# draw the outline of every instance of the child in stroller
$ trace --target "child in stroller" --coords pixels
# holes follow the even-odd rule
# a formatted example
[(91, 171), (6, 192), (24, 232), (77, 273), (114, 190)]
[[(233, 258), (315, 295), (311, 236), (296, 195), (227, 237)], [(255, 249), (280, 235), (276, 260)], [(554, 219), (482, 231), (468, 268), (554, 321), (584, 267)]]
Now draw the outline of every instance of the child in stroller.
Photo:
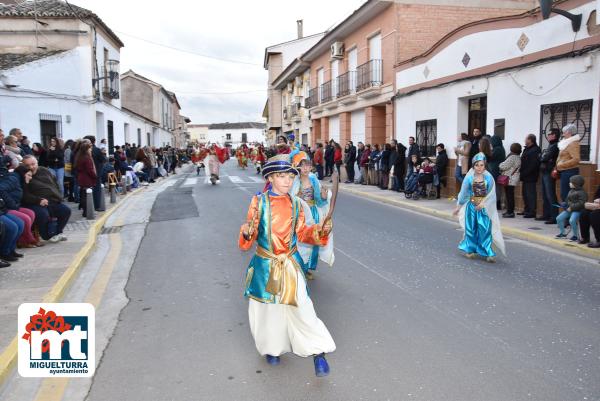
[(405, 197), (409, 199), (415, 195), (417, 191), (418, 181), (420, 166), (417, 155), (412, 155), (411, 158), (411, 163), (410, 163), (405, 181)]
[(435, 173), (436, 175), (435, 166), (428, 157), (422, 163), (419, 173), (418, 182), (418, 189), (417, 191), (421, 197), (433, 198), (433, 197), (437, 196), (437, 192), (433, 189), (434, 177)]

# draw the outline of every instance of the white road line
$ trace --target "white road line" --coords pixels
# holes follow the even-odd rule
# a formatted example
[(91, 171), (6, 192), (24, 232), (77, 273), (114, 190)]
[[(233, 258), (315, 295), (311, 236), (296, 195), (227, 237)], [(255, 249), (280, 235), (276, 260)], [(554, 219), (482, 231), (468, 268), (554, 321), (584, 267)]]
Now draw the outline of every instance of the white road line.
[(189, 186), (196, 185), (198, 181), (198, 178), (196, 177), (194, 178), (187, 178), (184, 183), (183, 186)]
[(264, 183), (265, 181), (265, 179), (260, 177), (254, 177), (252, 176), (248, 178), (252, 179), (251, 180), (257, 183)]
[(244, 183), (243, 179), (239, 178), (241, 177), (235, 176), (229, 176), (229, 178), (232, 182), (233, 183)]
[(204, 183), (207, 184), (211, 183), (210, 182), (210, 176), (206, 176), (208, 177), (205, 177)]
[(170, 187), (176, 184), (177, 180), (171, 180), (169, 181), (164, 184), (163, 183), (163, 187), (168, 188), (166, 187)]

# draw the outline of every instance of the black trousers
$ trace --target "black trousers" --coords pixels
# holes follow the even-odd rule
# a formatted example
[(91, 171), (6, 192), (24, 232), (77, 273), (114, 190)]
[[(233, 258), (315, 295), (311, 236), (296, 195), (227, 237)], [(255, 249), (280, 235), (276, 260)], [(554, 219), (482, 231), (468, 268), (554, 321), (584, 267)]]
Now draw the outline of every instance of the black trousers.
[(355, 174), (354, 163), (348, 163), (346, 166), (347, 178), (349, 181), (354, 182)]
[(505, 188), (506, 202), (507, 208), (506, 213), (511, 214), (515, 213), (514, 212), (515, 204), (515, 196), (514, 192), (515, 188), (514, 186), (507, 185)]
[(522, 193), (525, 207), (523, 212), (527, 215), (536, 215), (537, 197), (537, 182), (523, 182), (522, 189)]
[(329, 176), (333, 173), (334, 163), (332, 162), (326, 161), (325, 172), (325, 176)]
[(581, 238), (584, 239), (590, 240), (590, 227), (592, 228), (596, 241), (600, 241), (600, 210), (596, 210), (592, 211), (588, 210), (583, 210), (580, 215), (579, 223), (581, 235)]

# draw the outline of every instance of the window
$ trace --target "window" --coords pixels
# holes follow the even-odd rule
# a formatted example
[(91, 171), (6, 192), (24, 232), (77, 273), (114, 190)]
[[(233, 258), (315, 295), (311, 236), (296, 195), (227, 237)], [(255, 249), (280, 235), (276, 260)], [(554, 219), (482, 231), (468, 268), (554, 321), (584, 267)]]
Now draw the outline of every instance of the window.
[(436, 152), (435, 148), (437, 144), (437, 122), (436, 118), (431, 120), (416, 121), (416, 142), (419, 147), (420, 151), (422, 157), (431, 157), (435, 156)]
[(552, 128), (562, 129), (564, 126), (573, 123), (577, 128), (577, 134), (581, 137), (580, 144), (580, 153), (581, 161), (590, 161), (590, 146), (591, 126), (593, 99), (579, 101), (542, 105), (540, 116), (540, 146), (544, 147), (548, 146), (547, 135)]
[(241, 141), (242, 143), (246, 143), (247, 141), (247, 133), (242, 133), (241, 136)]
[(137, 130), (137, 145), (140, 146), (142, 145), (141, 133), (141, 129), (139, 127)]
[(228, 133), (226, 135), (226, 140), (229, 140), (227, 141), (231, 140), (231, 135), (232, 134)]
[(505, 119), (494, 119), (494, 135), (495, 135), (499, 136), (503, 141), (505, 138)]

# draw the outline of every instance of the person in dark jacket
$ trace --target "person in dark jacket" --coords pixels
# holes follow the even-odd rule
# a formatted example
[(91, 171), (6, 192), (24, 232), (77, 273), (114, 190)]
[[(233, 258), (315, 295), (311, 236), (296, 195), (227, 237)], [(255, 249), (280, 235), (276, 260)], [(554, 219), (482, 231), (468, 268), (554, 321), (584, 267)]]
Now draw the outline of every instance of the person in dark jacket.
[(449, 162), (444, 143), (439, 143), (436, 147), (437, 155), (435, 163), (436, 168), (438, 177), (437, 190), (437, 199), (441, 199), (441, 185), (446, 186), (446, 172)]
[(359, 164), (361, 172), (360, 184), (365, 185), (367, 184), (369, 175), (369, 160), (371, 152), (371, 145), (367, 144), (362, 152)]
[[(492, 152), (492, 156), (488, 160), (488, 169), (492, 175), (495, 182), (500, 174), (500, 170), (499, 165), (506, 160), (506, 154), (502, 139), (499, 135), (495, 134), (491, 138)], [(502, 209), (502, 188), (500, 185), (496, 185), (496, 189), (497, 209), (500, 210)]]
[(78, 154), (76, 155), (75, 164), (77, 172), (77, 178), (80, 188), (80, 208), (83, 212), (83, 216), (86, 216), (87, 208), (87, 203), (86, 199), (87, 193), (87, 189), (93, 188), (96, 184), (98, 178), (92, 155), (92, 146), (90, 142), (84, 141), (79, 148)]
[(391, 145), (388, 143), (386, 143), (381, 154), (380, 163), (381, 179), (379, 184), (379, 188), (384, 190), (388, 188), (390, 166), (389, 162), (391, 150)]
[(556, 236), (556, 238), (566, 238), (565, 227), (567, 220), (572, 228), (572, 237), (569, 239), (574, 242), (579, 240), (578, 233), (578, 223), (581, 213), (585, 208), (585, 204), (587, 200), (587, 195), (583, 187), (584, 183), (584, 178), (578, 174), (570, 178), (570, 185), (571, 189), (567, 196), (567, 201), (563, 204), (564, 210), (557, 218), (557, 222), (560, 232)]
[(420, 163), (421, 156), (419, 147), (415, 142), (415, 138), (411, 136), (410, 138), (409, 136), (409, 144), (408, 151), (406, 155), (407, 166), (412, 168), (412, 156), (416, 154), (418, 162)]
[(44, 148), (40, 143), (34, 143), (32, 147), (32, 152), (33, 156), (35, 156), (38, 161), (38, 165), (40, 166), (47, 167), (47, 152)]
[(530, 134), (526, 137), (525, 144), (525, 148), (521, 156), (520, 179), (522, 183), (522, 194), (524, 202), (524, 212), (520, 213), (525, 218), (536, 218), (537, 191), (536, 186), (539, 175), (540, 155), (541, 151), (536, 142), (536, 135)]
[[(92, 145), (92, 156), (96, 171), (101, 171), (103, 166), (107, 159), (101, 149), (95, 145), (97, 139), (91, 135), (83, 138), (89, 140)], [(96, 180), (95, 186), (93, 187), (94, 207), (96, 211), (100, 211), (99, 206), (100, 208), (101, 186), (101, 181), (99, 176)]]
[(358, 167), (359, 177), (354, 183), (359, 184), (361, 179), (362, 179), (360, 166), (360, 162), (362, 157), (362, 155), (365, 149), (363, 142), (358, 142), (357, 146), (356, 159), (356, 167)]
[(54, 174), (56, 178), (62, 195), (64, 196), (64, 150), (58, 139), (54, 136), (50, 141), (50, 145), (48, 148), (46, 158), (47, 156), (47, 166), (50, 171)]
[(393, 182), (395, 185), (392, 189), (399, 192), (404, 192), (404, 179), (406, 175), (406, 165), (407, 167), (406, 158), (406, 153), (407, 149), (402, 143), (398, 142), (394, 138), (392, 145), (396, 150), (398, 156), (394, 164), (394, 178)]
[[(595, 193), (593, 203), (581, 211), (580, 220), (579, 219), (581, 237), (578, 243), (583, 244), (588, 243), (588, 247), (593, 248), (600, 248), (600, 184)], [(596, 241), (592, 242), (590, 236), (590, 228), (593, 230)]]
[(542, 151), (540, 158), (540, 171), (542, 178), (543, 212), (542, 216), (536, 217), (536, 220), (542, 220), (549, 224), (556, 224), (556, 218), (558, 215), (558, 207), (554, 206), (558, 203), (556, 192), (556, 181), (551, 172), (556, 168), (556, 162), (559, 154), (558, 143), (560, 135), (560, 129), (554, 128), (546, 135), (549, 143), (547, 148)]
[[(35, 221), (42, 239), (52, 242), (64, 241), (68, 238), (63, 235), (63, 230), (69, 220), (71, 213), (70, 208), (62, 203), (62, 196), (59, 190), (57, 182), (54, 176), (47, 168), (38, 165), (36, 157), (31, 156), (25, 156), (22, 163), (29, 168), (33, 175), (32, 180), (24, 186), (22, 202), (25, 207), (34, 211), (35, 215)], [(50, 218), (57, 218), (57, 227), (56, 232), (49, 232), (49, 222)]]
[(474, 156), (480, 152), (480, 148), (479, 143), (482, 138), (482, 135), (480, 129), (476, 128), (474, 128), (472, 134), (472, 139), (469, 141), (471, 142), (469, 158), (469, 168), (473, 167), (472, 166), (472, 160)]
[(331, 176), (333, 174), (334, 162), (335, 147), (334, 146), (335, 143), (332, 138), (326, 146), (325, 151), (324, 157), (325, 161), (325, 177)]
[(345, 148), (344, 163), (346, 170), (347, 175), (347, 179), (344, 183), (354, 183), (354, 165), (356, 161), (356, 147), (354, 146), (352, 141), (348, 141), (348, 142)]
[[(28, 177), (21, 176), (16, 171), (25, 167), (19, 165), (14, 172), (8, 172), (5, 164), (0, 162), (0, 197), (3, 199), (8, 210), (8, 214), (21, 220), (24, 226), (22, 233), (17, 241), (20, 246), (30, 248), (35, 247), (38, 242), (34, 236), (32, 230), (33, 223), (35, 219), (35, 215), (33, 211), (21, 206), (21, 201), (23, 194), (23, 187)], [(29, 173), (29, 178), (31, 178), (31, 173)]]
[(398, 184), (396, 181), (395, 172), (395, 166), (397, 162), (399, 155), (398, 156), (397, 141), (393, 139), (391, 144), (390, 151), (390, 155), (388, 163), (390, 168), (391, 187), (388, 189), (393, 190), (397, 190), (394, 188), (397, 188)]

